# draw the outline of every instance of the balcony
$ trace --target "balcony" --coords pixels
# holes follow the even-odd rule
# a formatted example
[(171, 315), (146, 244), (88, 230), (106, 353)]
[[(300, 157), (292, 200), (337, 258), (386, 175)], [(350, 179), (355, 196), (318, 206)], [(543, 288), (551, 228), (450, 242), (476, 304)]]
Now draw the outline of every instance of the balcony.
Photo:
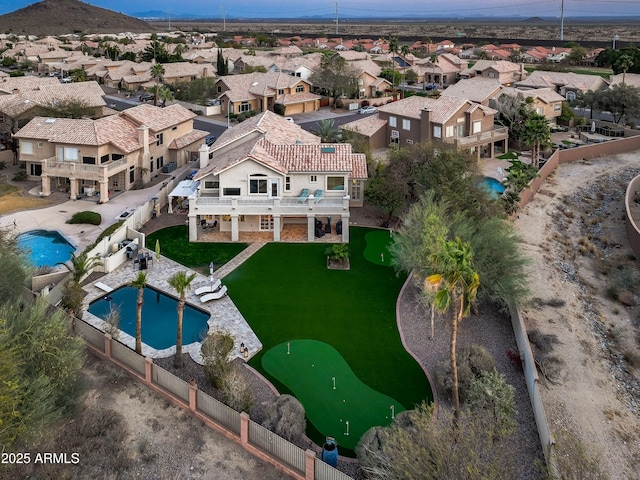
[(349, 196), (324, 197), (317, 204), (312, 196), (303, 202), (299, 202), (297, 197), (276, 198), (272, 199), (260, 198), (253, 199), (247, 198), (223, 198), (203, 195), (190, 202), (190, 214), (203, 215), (228, 215), (232, 214), (247, 215), (306, 215), (313, 212), (320, 215), (334, 214), (338, 215), (343, 212), (349, 210)]
[(460, 148), (469, 148), (503, 140), (508, 138), (508, 127), (498, 127), (488, 131), (464, 137), (452, 138), (444, 140), (448, 143), (453, 143)]
[(127, 165), (127, 159), (123, 158), (101, 166), (89, 164), (85, 164), (73, 162), (62, 162), (56, 161), (56, 157), (45, 159), (42, 163), (42, 174), (44, 175), (95, 181), (107, 181), (110, 176), (126, 169)]

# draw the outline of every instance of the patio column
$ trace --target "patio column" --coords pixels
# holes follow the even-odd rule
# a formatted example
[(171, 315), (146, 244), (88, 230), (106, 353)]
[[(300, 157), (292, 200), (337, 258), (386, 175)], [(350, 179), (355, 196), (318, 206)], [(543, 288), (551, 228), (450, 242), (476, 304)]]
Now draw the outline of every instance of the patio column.
[(41, 178), (41, 184), (42, 196), (49, 196), (51, 193), (51, 181), (50, 177), (46, 175), (42, 175)]
[(308, 237), (307, 241), (310, 242), (314, 242), (315, 238), (315, 215), (308, 215)]
[(347, 243), (349, 243), (349, 215), (343, 215), (341, 216), (342, 226), (342, 242)]
[(100, 181), (99, 183), (100, 195), (100, 203), (105, 203), (109, 201), (108, 181)]
[(195, 215), (189, 215), (188, 220), (189, 241), (194, 243), (197, 239), (197, 216)]
[(238, 218), (238, 214), (232, 214), (231, 217), (231, 241), (238, 241), (239, 239), (239, 231)]
[(273, 240), (277, 242), (281, 240), (281, 216), (279, 215), (273, 215)]
[(70, 199), (75, 200), (77, 199), (78, 193), (78, 180), (73, 178), (70, 178)]

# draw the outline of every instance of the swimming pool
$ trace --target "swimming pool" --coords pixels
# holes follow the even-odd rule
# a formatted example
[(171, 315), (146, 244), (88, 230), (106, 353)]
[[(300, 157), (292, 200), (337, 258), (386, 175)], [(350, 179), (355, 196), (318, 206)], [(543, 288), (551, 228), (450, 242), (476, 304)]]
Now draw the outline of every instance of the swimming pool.
[[(144, 288), (142, 314), (142, 342), (157, 350), (162, 350), (175, 346), (177, 330), (177, 310), (178, 300), (156, 289), (148, 286)], [(130, 286), (123, 286), (92, 302), (87, 310), (104, 321), (112, 308), (118, 308), (120, 315), (119, 329), (135, 338), (136, 331), (136, 308), (138, 289)], [(202, 340), (207, 333), (210, 314), (186, 304), (184, 309), (183, 324), (183, 346)]]
[(17, 239), (18, 245), (22, 250), (26, 251), (30, 261), (35, 267), (54, 266), (59, 263), (63, 263), (67, 261), (71, 258), (71, 254), (75, 251), (75, 247), (69, 242), (57, 231), (39, 230), (32, 230), (18, 235)]
[(498, 180), (494, 178), (490, 177), (484, 177), (482, 184), (483, 187), (490, 192), (491, 195), (496, 198), (502, 194), (505, 190), (505, 186)]

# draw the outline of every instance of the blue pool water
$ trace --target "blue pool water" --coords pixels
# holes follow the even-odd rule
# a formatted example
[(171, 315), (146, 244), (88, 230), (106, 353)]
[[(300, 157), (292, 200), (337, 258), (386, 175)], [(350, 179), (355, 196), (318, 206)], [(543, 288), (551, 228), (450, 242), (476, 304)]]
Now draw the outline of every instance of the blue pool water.
[(68, 242), (58, 231), (37, 230), (21, 233), (17, 238), (18, 246), (27, 253), (29, 259), (32, 265), (36, 267), (49, 266), (54, 266), (59, 263), (63, 263), (67, 261), (71, 258), (71, 253), (75, 252), (75, 247)]
[(491, 196), (497, 197), (501, 195), (505, 190), (505, 186), (501, 182), (494, 178), (490, 177), (485, 177), (482, 183), (485, 188), (493, 195)]
[[(151, 287), (145, 287), (143, 296), (142, 319), (142, 341), (153, 348), (160, 350), (175, 346), (177, 330), (177, 310), (178, 300)], [(102, 319), (106, 319), (111, 308), (118, 308), (120, 315), (119, 329), (135, 338), (136, 318), (136, 308), (138, 289), (130, 286), (123, 286), (92, 302), (88, 310), (92, 314)], [(201, 341), (207, 333), (210, 314), (186, 304), (184, 309), (183, 324), (183, 345)]]

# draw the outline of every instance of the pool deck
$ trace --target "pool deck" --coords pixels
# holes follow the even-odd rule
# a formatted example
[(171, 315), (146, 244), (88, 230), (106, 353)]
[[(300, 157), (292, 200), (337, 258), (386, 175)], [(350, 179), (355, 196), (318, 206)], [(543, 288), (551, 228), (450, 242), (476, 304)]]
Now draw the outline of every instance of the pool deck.
[[(154, 253), (153, 260), (145, 272), (147, 276), (147, 284), (165, 293), (177, 298), (177, 294), (168, 283), (168, 278), (178, 271), (185, 271), (189, 274), (197, 273), (186, 295), (187, 303), (212, 314), (208, 322), (209, 330), (220, 328), (229, 331), (235, 338), (234, 358), (241, 358), (247, 360), (261, 350), (263, 346), (231, 299), (232, 291), (218, 300), (213, 300), (203, 304), (195, 294), (195, 290), (210, 283), (209, 277), (193, 271), (165, 257), (157, 260)], [(106, 295), (105, 291), (97, 287), (96, 283), (102, 283), (114, 289), (128, 284), (135, 279), (140, 271), (131, 259), (112, 272), (101, 277), (98, 282), (94, 282), (83, 287), (87, 294), (83, 302), (84, 320), (103, 331), (105, 322), (88, 312), (89, 303)], [(223, 276), (239, 265), (262, 245), (253, 245), (225, 266), (225, 270), (216, 272)], [(154, 358), (164, 358), (175, 354), (175, 346), (162, 350), (155, 349), (143, 343), (142, 354)], [(201, 353), (201, 344), (197, 342), (183, 346), (183, 352), (188, 353), (195, 362), (203, 364)], [(135, 348), (135, 338), (121, 331), (118, 340), (131, 348)], [(250, 353), (247, 358), (240, 354), (240, 343), (244, 343)]]

